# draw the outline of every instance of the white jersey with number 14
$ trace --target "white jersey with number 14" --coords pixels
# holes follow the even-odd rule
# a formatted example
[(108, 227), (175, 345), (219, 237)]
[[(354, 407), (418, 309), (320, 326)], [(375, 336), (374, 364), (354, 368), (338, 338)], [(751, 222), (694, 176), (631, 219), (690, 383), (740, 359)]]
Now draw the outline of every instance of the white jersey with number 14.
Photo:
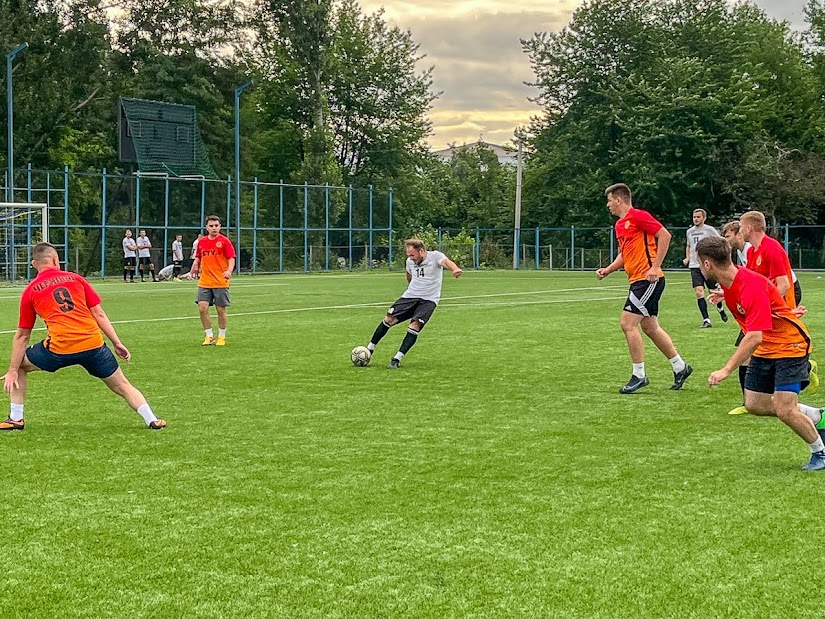
[(440, 251), (428, 251), (421, 264), (416, 264), (412, 259), (408, 258), (406, 264), (406, 270), (412, 276), (407, 289), (401, 297), (408, 298), (418, 298), (431, 301), (437, 304), (440, 298), (443, 276), (443, 261), (448, 257)]

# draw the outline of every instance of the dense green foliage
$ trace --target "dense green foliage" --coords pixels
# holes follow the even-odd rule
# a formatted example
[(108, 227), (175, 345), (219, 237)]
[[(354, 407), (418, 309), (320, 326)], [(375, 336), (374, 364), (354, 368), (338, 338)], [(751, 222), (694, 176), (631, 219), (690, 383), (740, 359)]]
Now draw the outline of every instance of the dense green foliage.
[[(395, 222), (401, 226), (511, 226), (516, 173), (479, 145), (471, 145), (447, 163), (431, 156), (425, 143), (432, 127), (427, 115), (438, 94), (413, 33), (388, 24), (382, 11), (367, 15), (355, 0), (11, 0), (0, 3), (0, 49), (8, 50), (23, 40), (32, 46), (15, 60), (16, 163), (47, 169), (132, 171), (117, 160), (117, 97), (125, 96), (196, 105), (204, 143), (220, 177), (233, 169), (233, 89), (250, 78), (256, 84), (242, 96), (242, 178), (394, 189)], [(731, 5), (725, 0), (587, 0), (559, 33), (538, 33), (521, 43), (534, 71), (540, 115), (529, 127), (522, 218), (523, 226), (606, 226), (610, 219), (603, 206), (602, 188), (619, 179), (631, 185), (640, 202), (669, 224), (685, 224), (693, 207), (705, 207), (715, 222), (752, 206), (765, 211), (778, 223), (825, 223), (825, 9), (822, 0), (807, 1), (807, 30), (796, 33), (747, 2)], [(83, 224), (100, 206), (74, 193), (71, 220)], [(338, 198), (331, 204), (333, 219), (346, 207)], [(311, 203), (311, 214), (321, 213), (325, 204)], [(5, 106), (0, 106), (0, 127), (5, 125)], [(4, 131), (0, 133), (2, 156), (6, 152)]]
[[(685, 223), (693, 208), (704, 207), (714, 221), (749, 208), (759, 208), (780, 221), (815, 223), (825, 198), (825, 108), (823, 104), (821, 30), (811, 29), (808, 46), (783, 23), (777, 23), (749, 3), (732, 6), (724, 0), (665, 0), (654, 3), (638, 0), (601, 0), (584, 3), (561, 33), (538, 34), (523, 43), (534, 68), (544, 114), (532, 127), (534, 153), (526, 173), (525, 210), (532, 221), (546, 223), (608, 223), (601, 190), (609, 183), (623, 181), (635, 189), (639, 202), (657, 211), (666, 221)], [(809, 12), (821, 21), (821, 2), (811, 2)]]

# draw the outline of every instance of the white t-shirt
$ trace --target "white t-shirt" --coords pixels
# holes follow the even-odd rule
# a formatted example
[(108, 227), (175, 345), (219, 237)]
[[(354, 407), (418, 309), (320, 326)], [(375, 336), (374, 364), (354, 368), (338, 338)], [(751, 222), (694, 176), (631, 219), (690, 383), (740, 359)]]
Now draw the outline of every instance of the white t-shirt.
[(128, 258), (131, 257), (136, 257), (136, 253), (134, 248), (136, 248), (135, 239), (131, 237), (124, 237), (122, 242), (124, 257)]
[(138, 236), (136, 243), (138, 250), (138, 257), (143, 258), (150, 258), (150, 253), (151, 243), (148, 237), (142, 237)]
[(174, 269), (174, 265), (167, 265), (158, 272), (157, 278), (161, 280), (166, 280), (171, 278)]
[(721, 236), (715, 228), (704, 223), (702, 226), (691, 226), (686, 233), (688, 245), (690, 251), (688, 268), (698, 268), (700, 266), (696, 252), (696, 246), (701, 239)]
[(183, 261), (183, 246), (181, 241), (175, 240), (172, 244), (172, 256), (174, 261)]
[(431, 301), (437, 304), (440, 298), (443, 278), (443, 261), (448, 257), (440, 251), (431, 250), (427, 252), (425, 257), (421, 264), (417, 265), (412, 259), (408, 258), (406, 264), (406, 270), (412, 276), (407, 289), (401, 297), (408, 298), (418, 298)]
[(193, 241), (191, 254), (190, 259), (194, 260), (196, 257), (196, 255), (198, 244), (199, 239), (197, 238)]

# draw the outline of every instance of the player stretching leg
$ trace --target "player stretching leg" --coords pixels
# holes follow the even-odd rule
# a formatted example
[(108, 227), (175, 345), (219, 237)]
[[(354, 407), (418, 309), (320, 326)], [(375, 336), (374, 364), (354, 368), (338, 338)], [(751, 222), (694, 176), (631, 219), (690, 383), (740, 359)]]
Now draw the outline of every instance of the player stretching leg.
[[(0, 424), (0, 430), (21, 430), (25, 429), (24, 410), (28, 373), (40, 370), (51, 372), (73, 365), (80, 365), (91, 375), (101, 379), (111, 390), (123, 398), (132, 409), (139, 413), (149, 428), (157, 430), (166, 427), (166, 422), (156, 417), (142, 394), (126, 379), (115, 358), (103, 339), (102, 332), (111, 341), (118, 356), (128, 361), (131, 355), (118, 337), (114, 328), (100, 304), (100, 298), (87, 281), (77, 274), (60, 270), (58, 252), (49, 243), (41, 243), (32, 250), (32, 265), (39, 273), (22, 293), (18, 327), (13, 343), (9, 371), (3, 376), (5, 392), (11, 396), (11, 412), (9, 418)], [(27, 348), (37, 315), (41, 317), (48, 327), (47, 339)]]
[(397, 369), (404, 357), (416, 342), (421, 331), (434, 313), (441, 295), (444, 268), (450, 269), (456, 278), (461, 276), (462, 270), (442, 252), (433, 250), (428, 252), (422, 240), (410, 239), (405, 242), (406, 254), (408, 258), (406, 262), (406, 277), (408, 284), (407, 290), (389, 309), (385, 317), (376, 329), (367, 347), (372, 353), (380, 341), (396, 323), (410, 319), (410, 324), (398, 351), (388, 365), (388, 369)]

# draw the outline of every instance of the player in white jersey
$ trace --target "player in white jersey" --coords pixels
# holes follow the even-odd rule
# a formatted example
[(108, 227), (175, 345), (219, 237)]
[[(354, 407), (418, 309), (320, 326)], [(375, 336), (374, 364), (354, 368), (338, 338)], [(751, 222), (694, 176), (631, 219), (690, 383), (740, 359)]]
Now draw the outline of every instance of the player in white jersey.
[[(696, 296), (698, 307), (703, 319), (701, 328), (710, 328), (712, 324), (708, 314), (707, 302), (705, 296), (705, 290), (710, 291), (718, 288), (718, 284), (711, 280), (706, 280), (701, 271), (699, 262), (696, 252), (696, 246), (699, 241), (705, 238), (721, 236), (715, 228), (705, 223), (707, 215), (704, 209), (699, 208), (694, 210), (692, 214), (693, 226), (688, 229), (686, 234), (687, 240), (685, 257), (682, 263), (689, 267), (691, 274), (691, 280)], [(721, 302), (716, 305), (722, 321), (727, 323), (728, 317)]]
[(173, 267), (172, 276), (173, 279), (178, 280), (184, 259), (182, 239), (182, 234), (177, 234), (171, 246), (172, 250)]
[(141, 281), (144, 282), (147, 269), (151, 273), (152, 281), (156, 282), (158, 281), (155, 274), (155, 267), (151, 260), (151, 253), (150, 251), (152, 246), (150, 241), (146, 235), (145, 229), (141, 229), (137, 239), (138, 257), (139, 267), (141, 275)]
[(376, 329), (367, 347), (372, 354), (381, 339), (385, 336), (391, 327), (402, 321), (410, 320), (407, 332), (396, 354), (391, 360), (387, 368), (394, 369), (399, 367), (401, 361), (416, 342), (419, 334), (434, 312), (440, 299), (444, 268), (449, 268), (457, 279), (463, 272), (456, 264), (440, 251), (427, 251), (423, 241), (416, 239), (410, 239), (405, 242), (406, 254), (408, 258), (406, 262), (406, 276), (408, 287), (401, 297), (389, 308), (385, 317)]
[(124, 261), (123, 280), (126, 284), (128, 276), (131, 283), (134, 283), (134, 276), (137, 259), (136, 254), (137, 247), (135, 241), (132, 237), (132, 233), (129, 229), (125, 230), (125, 235), (122, 241), (122, 245), (124, 256)]

